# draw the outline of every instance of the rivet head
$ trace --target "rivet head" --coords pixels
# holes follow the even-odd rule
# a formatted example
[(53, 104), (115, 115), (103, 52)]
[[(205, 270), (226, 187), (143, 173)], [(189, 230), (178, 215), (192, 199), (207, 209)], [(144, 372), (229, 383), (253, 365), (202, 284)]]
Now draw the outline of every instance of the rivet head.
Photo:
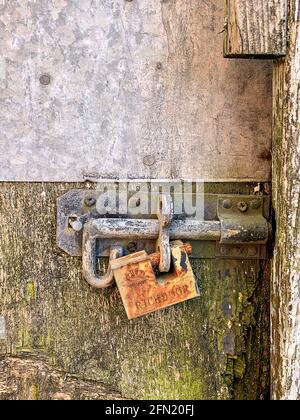
[(145, 166), (152, 166), (154, 165), (156, 161), (155, 156), (151, 155), (147, 155), (143, 158), (143, 162)]
[(256, 210), (260, 208), (261, 206), (261, 201), (259, 200), (253, 200), (250, 204), (251, 208)]
[(223, 202), (223, 207), (226, 209), (230, 209), (232, 206), (232, 201), (229, 199), (225, 199)]
[(91, 207), (93, 207), (96, 203), (96, 199), (93, 197), (87, 197), (84, 202), (86, 206)]
[(44, 74), (40, 76), (40, 80), (39, 78), (41, 84), (45, 86), (49, 85), (51, 82), (51, 76), (47, 74)]
[(248, 204), (244, 201), (240, 202), (239, 202), (237, 206), (240, 211), (243, 212), (243, 213), (248, 211)]

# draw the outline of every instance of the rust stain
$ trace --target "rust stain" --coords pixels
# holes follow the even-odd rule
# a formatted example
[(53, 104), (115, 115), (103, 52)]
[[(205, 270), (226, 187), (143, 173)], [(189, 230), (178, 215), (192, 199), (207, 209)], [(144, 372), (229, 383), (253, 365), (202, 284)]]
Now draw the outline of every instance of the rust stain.
[(227, 235), (225, 235), (229, 238), (234, 237), (240, 234), (240, 230), (228, 229), (227, 230)]
[(272, 154), (270, 150), (266, 150), (261, 153), (260, 154), (258, 157), (263, 160), (267, 161), (271, 161), (272, 159)]
[(181, 242), (177, 241), (172, 244), (173, 272), (156, 277), (153, 267), (157, 266), (159, 262), (159, 253), (148, 255), (144, 252), (144, 259), (130, 264), (131, 260), (141, 259), (141, 253), (136, 253), (119, 259), (112, 263), (112, 268), (128, 318), (133, 319), (167, 307), (199, 296), (199, 293), (196, 280), (189, 261), (188, 255), (191, 251), (191, 245), (184, 246)]

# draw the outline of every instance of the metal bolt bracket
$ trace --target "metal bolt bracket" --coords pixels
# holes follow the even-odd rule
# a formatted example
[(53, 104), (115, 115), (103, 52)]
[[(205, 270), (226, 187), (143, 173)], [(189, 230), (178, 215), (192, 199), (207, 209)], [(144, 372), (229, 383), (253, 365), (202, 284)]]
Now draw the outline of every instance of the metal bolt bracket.
[[(156, 215), (144, 218), (132, 213), (129, 206), (127, 215), (101, 215), (97, 213), (96, 204), (101, 192), (94, 190), (89, 190), (79, 189), (70, 191), (57, 200), (57, 243), (59, 247), (71, 256), (82, 256), (84, 247), (83, 238), (89, 231), (93, 242), (93, 251), (95, 259), (100, 256), (105, 257), (110, 257), (112, 248), (121, 247), (125, 254), (144, 250), (149, 254), (156, 252), (157, 242), (161, 229), (167, 229), (170, 240), (184, 240), (192, 242), (193, 252), (190, 258), (211, 259), (217, 258), (250, 259), (266, 259), (266, 245), (269, 235), (269, 226), (268, 222), (270, 205), (270, 198), (266, 196), (252, 196), (203, 194), (205, 220), (194, 220), (184, 213), (180, 215), (174, 215), (171, 226), (161, 227)], [(243, 214), (238, 207), (239, 202), (245, 202), (249, 208)], [(241, 252), (235, 249), (236, 245), (240, 245)], [(166, 262), (165, 269), (169, 266)]]
[[(253, 196), (219, 196), (218, 207), (218, 218), (221, 223), (221, 235), (220, 244), (253, 244), (258, 245), (267, 243), (269, 236), (269, 224), (263, 214), (263, 197), (255, 197), (255, 201)], [(225, 200), (231, 200), (231, 207), (225, 206), (224, 205)]]

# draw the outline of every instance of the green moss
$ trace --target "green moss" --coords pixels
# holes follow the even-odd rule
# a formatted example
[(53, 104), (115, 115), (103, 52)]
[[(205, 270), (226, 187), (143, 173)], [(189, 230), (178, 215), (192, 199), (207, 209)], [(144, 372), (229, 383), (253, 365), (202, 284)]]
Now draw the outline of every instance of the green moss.
[(30, 388), (30, 396), (31, 400), (37, 400), (35, 401), (39, 400), (39, 388), (38, 384), (33, 384)]
[(234, 377), (237, 379), (242, 379), (245, 373), (246, 368), (245, 357), (243, 356), (235, 359), (233, 365), (233, 369)]
[(205, 380), (200, 369), (195, 368), (195, 366), (186, 366), (185, 370), (180, 372), (176, 370), (170, 374), (170, 370), (166, 370), (163, 367), (158, 370), (158, 374), (155, 378), (155, 381), (152, 388), (145, 393), (145, 399), (153, 399), (162, 400), (166, 399), (179, 400), (194, 400), (192, 399), (201, 400), (206, 399), (207, 395), (204, 390), (205, 386), (202, 384)]
[(36, 299), (36, 289), (35, 282), (33, 281), (28, 281), (26, 285), (26, 300), (28, 304), (29, 304)]
[(31, 337), (30, 332), (27, 327), (23, 326), (19, 333), (18, 347), (18, 351), (25, 352), (30, 352), (31, 348), (32, 348), (31, 343)]

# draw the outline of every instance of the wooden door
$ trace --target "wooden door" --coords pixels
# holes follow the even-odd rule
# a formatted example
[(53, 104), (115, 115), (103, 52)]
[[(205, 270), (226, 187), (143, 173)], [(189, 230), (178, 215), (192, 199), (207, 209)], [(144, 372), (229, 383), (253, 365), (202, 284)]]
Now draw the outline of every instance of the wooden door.
[(104, 291), (95, 291), (84, 282), (81, 272), (81, 258), (68, 256), (56, 245), (56, 203), (58, 198), (73, 188), (94, 190), (103, 179), (201, 179), (205, 181), (205, 192), (211, 194), (269, 195), (271, 175), (271, 64), (266, 61), (228, 61), (222, 57), (222, 39), (224, 4), (218, 0), (145, 0), (23, 1), (3, 1), (0, 7), (1, 57), (0, 85), (1, 93), (0, 192), (0, 250), (0, 399), (116, 399), (120, 398), (191, 399), (267, 398), (269, 390), (269, 259), (199, 258), (192, 261), (202, 297), (133, 321), (127, 320), (117, 289), (112, 287)]

